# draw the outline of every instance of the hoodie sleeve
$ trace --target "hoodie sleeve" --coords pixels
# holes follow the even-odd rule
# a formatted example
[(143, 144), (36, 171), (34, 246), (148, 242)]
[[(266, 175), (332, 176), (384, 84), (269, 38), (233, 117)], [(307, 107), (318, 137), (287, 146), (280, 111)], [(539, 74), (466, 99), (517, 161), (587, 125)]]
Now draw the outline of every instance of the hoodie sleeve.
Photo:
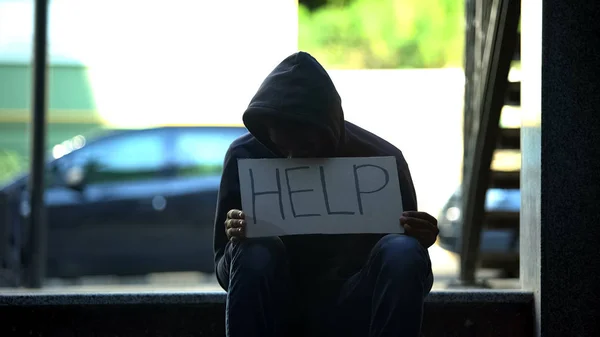
[(228, 211), (232, 209), (241, 209), (241, 199), (237, 160), (238, 156), (234, 147), (230, 146), (225, 156), (222, 175), (218, 194), (214, 227), (214, 242), (213, 246), (214, 252), (215, 264), (216, 266), (224, 254), (224, 250), (228, 240), (225, 233), (224, 224), (226, 217)]
[(415, 190), (415, 185), (413, 184), (412, 177), (410, 174), (410, 169), (408, 168), (408, 164), (402, 153), (398, 150), (396, 156), (396, 161), (398, 165), (398, 180), (400, 187), (400, 191), (402, 194), (402, 209), (406, 211), (418, 211), (417, 198), (417, 194)]
[(409, 168), (406, 162), (402, 156), (401, 164), (398, 167), (399, 184), (402, 195), (402, 205), (404, 211), (417, 211), (418, 209), (417, 198), (415, 189)]

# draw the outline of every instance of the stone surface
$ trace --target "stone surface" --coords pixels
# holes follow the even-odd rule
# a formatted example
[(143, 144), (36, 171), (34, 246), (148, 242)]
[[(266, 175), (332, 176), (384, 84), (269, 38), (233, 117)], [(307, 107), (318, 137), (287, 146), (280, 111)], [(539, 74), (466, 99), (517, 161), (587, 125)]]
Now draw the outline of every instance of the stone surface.
[[(224, 336), (224, 293), (220, 292), (204, 293), (153, 293), (131, 294), (20, 294), (0, 295), (0, 316), (5, 323), (0, 325), (0, 336), (26, 335), (37, 336), (132, 336)], [(531, 336), (533, 329), (533, 297), (531, 293), (519, 291), (440, 291), (432, 292), (426, 301), (423, 331), (424, 336)]]
[[(44, 306), (76, 306), (99, 305), (153, 305), (157, 304), (166, 305), (176, 304), (181, 305), (214, 304), (225, 304), (225, 292), (216, 291), (214, 292), (172, 292), (158, 293), (154, 292), (136, 293), (44, 293), (15, 292), (10, 294), (0, 294), (0, 307), (5, 306), (37, 307)], [(530, 292), (511, 290), (504, 291), (474, 290), (439, 291), (432, 291), (425, 301), (428, 303), (529, 303), (533, 297)]]

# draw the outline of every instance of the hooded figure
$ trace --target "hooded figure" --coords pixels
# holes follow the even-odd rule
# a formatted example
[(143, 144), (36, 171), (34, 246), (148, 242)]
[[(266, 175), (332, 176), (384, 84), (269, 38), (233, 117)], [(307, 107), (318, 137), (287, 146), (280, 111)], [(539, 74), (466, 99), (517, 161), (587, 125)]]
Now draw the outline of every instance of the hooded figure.
[[(217, 280), (228, 293), (227, 312), (227, 336), (283, 336), (291, 315), (302, 321), (309, 319), (315, 298), (327, 303), (337, 303), (336, 314), (326, 315), (321, 311), (318, 326), (323, 330), (334, 329), (339, 336), (367, 335), (372, 336), (388, 335), (419, 336), (423, 300), (430, 290), (432, 281), (431, 267), (426, 248), (435, 242), (437, 224), (434, 218), (423, 212), (417, 212), (417, 199), (408, 166), (400, 150), (381, 138), (345, 120), (339, 95), (330, 77), (316, 59), (303, 51), (285, 58), (265, 79), (242, 116), (249, 133), (234, 141), (226, 153), (215, 218), (214, 247)], [(370, 157), (374, 156), (394, 156), (397, 162), (402, 201), (406, 217), (399, 219), (399, 226), (404, 225), (407, 235), (389, 234), (306, 235), (253, 239), (243, 238), (243, 218), (237, 160), (247, 158), (328, 157)], [(338, 318), (343, 318), (347, 331), (338, 326)], [(347, 325), (349, 318), (359, 326)], [(393, 269), (382, 273), (380, 268)]]

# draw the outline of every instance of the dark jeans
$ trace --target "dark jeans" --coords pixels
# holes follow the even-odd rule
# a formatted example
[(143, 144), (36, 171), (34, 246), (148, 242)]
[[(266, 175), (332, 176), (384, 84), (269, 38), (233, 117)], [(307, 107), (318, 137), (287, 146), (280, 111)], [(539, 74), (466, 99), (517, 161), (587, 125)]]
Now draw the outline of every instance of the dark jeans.
[[(428, 252), (414, 238), (403, 235), (391, 234), (382, 238), (374, 247), (366, 265), (357, 273), (348, 279), (336, 295), (337, 299), (325, 310), (317, 311), (325, 315), (321, 333), (327, 336), (368, 336), (375, 337), (386, 336), (395, 337), (402, 336), (411, 337), (420, 335), (424, 299), (432, 288), (433, 278)], [(289, 270), (285, 246), (279, 238), (260, 238), (228, 243), (224, 257), (217, 267), (217, 276), (227, 291), (226, 318), (226, 329), (228, 337), (264, 337), (287, 336), (287, 327), (298, 305), (292, 300), (295, 292)]]

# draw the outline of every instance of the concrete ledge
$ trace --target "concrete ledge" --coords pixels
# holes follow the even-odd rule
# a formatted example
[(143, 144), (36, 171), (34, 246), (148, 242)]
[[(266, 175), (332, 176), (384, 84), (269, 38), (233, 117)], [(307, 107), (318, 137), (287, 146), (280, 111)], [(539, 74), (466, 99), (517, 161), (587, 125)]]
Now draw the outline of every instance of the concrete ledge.
[[(225, 292), (157, 292), (135, 293), (73, 293), (15, 292), (7, 294), (0, 294), (0, 305), (21, 306), (58, 306), (115, 305), (174, 304), (188, 305), (205, 304), (224, 304), (226, 297)], [(455, 291), (432, 291), (425, 301), (428, 303), (529, 303), (534, 300), (531, 292), (509, 290), (505, 291), (491, 290), (457, 290)]]
[[(0, 295), (0, 336), (30, 335), (35, 336), (109, 336), (113, 337), (160, 336), (224, 336), (225, 293), (221, 292), (120, 293), (82, 293), (68, 294), (36, 292), (32, 293), (11, 292)], [(495, 336), (528, 337), (533, 334), (533, 294), (521, 291), (460, 290), (456, 291), (433, 291), (426, 301), (423, 328), (423, 336)]]

